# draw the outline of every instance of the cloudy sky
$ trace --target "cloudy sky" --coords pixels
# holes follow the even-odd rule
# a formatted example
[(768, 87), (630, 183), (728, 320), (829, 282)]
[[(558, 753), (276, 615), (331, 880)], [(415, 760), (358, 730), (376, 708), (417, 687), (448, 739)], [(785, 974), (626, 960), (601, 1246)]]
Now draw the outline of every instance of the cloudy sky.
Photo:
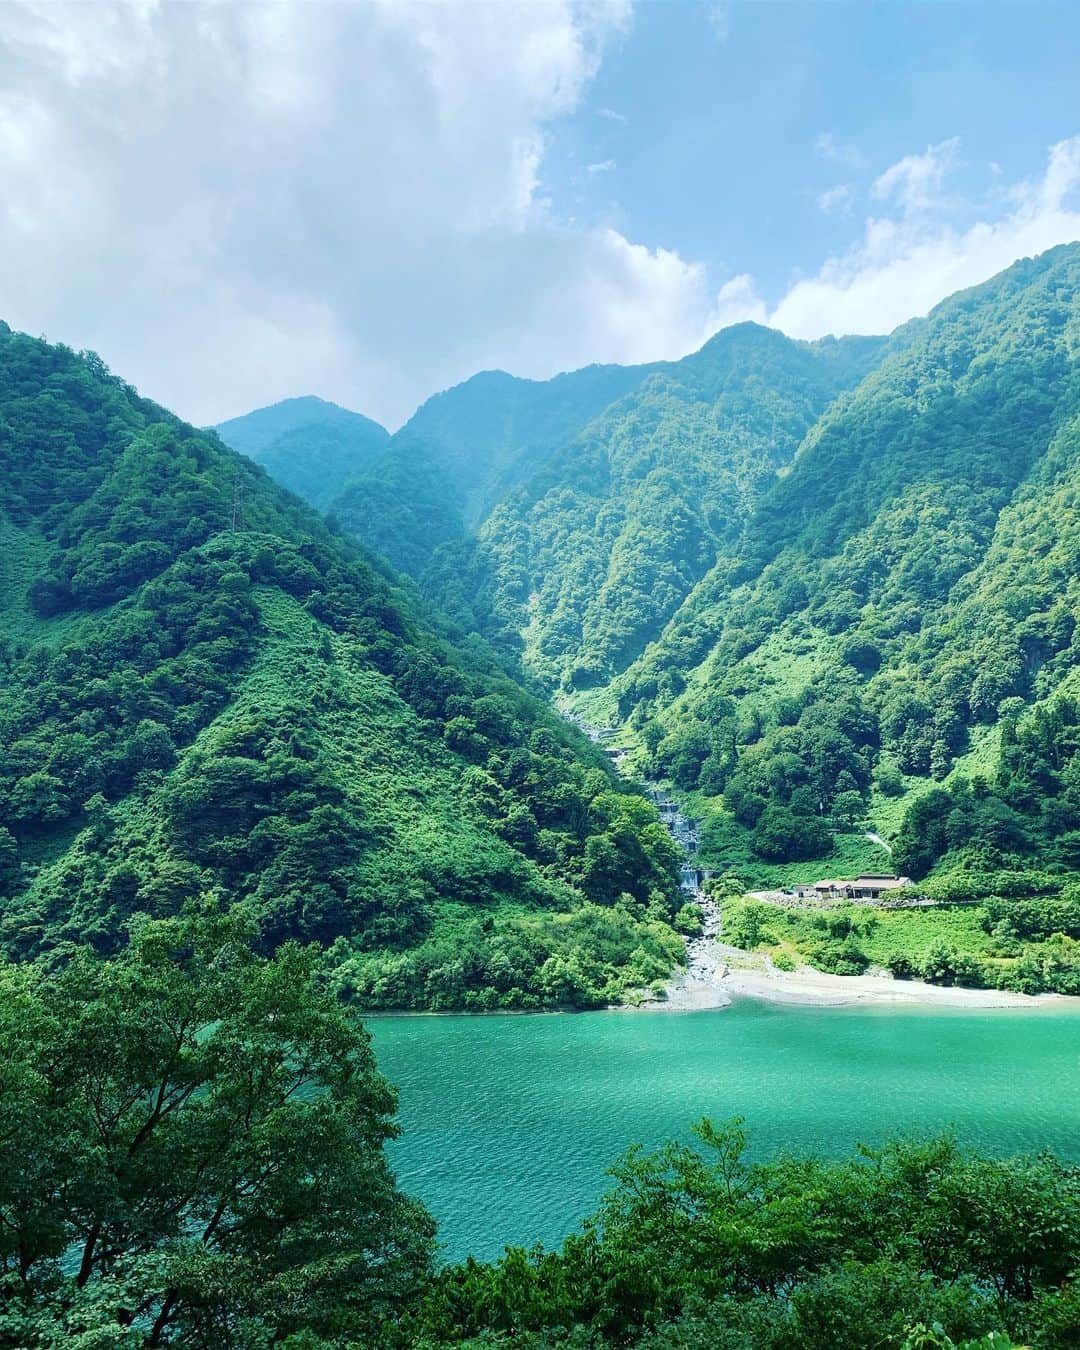
[(723, 324), (751, 317), (798, 336), (885, 331), (1017, 258), (1080, 236), (1080, 103), (1076, 83), (1080, 6), (1065, 4), (696, 3), (692, 0), (362, 0), (358, 3), (23, 3), (2, 0), (0, 21), (0, 315), (14, 327), (99, 352), (116, 371), (195, 422), (213, 422), (289, 395), (314, 392), (397, 426), (425, 396), (487, 367), (539, 378), (593, 361), (637, 361), (686, 354)]

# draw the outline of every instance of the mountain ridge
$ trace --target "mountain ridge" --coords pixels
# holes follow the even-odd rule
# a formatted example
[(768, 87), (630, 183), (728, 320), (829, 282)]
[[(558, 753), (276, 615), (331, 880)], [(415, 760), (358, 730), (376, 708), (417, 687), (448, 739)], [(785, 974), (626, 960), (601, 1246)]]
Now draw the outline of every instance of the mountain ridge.
[(651, 806), (613, 778), (603, 754), (497, 667), (480, 642), (457, 648), (436, 631), (397, 576), (271, 480), (265, 471), (137, 394), (97, 359), (17, 334), (0, 334), (0, 508), (9, 558), (0, 607), (17, 620), (0, 651), (0, 896), (0, 938), (11, 955), (58, 958), (74, 944), (114, 953), (140, 914), (164, 917), (194, 903), (253, 912), (267, 948), (293, 937), (326, 947), (328, 979), (365, 1006), (464, 1007), (596, 1005), (663, 976), (681, 956), (682, 942), (670, 925), (678, 900), (674, 851)]
[(286, 399), (208, 428), (217, 434), (226, 445), (260, 463), (272, 477), (320, 510), (329, 505), (342, 481), (347, 481), (389, 443), (389, 431), (368, 417), (311, 395)]
[[(1079, 245), (1062, 245), (942, 302), (884, 339), (829, 339), (801, 345), (758, 325), (735, 325), (680, 362), (654, 364), (567, 440), (540, 448), (471, 534), (460, 521), (407, 561), (422, 590), (468, 631), (475, 628), (595, 720), (621, 724), (641, 770), (669, 777), (706, 820), (707, 860), (764, 879), (785, 873), (776, 824), (791, 835), (790, 857), (807, 856), (799, 834), (817, 838), (815, 858), (827, 868), (821, 829), (838, 831), (837, 802), (901, 845), (897, 862), (920, 873), (943, 863), (995, 875), (1022, 867), (1039, 841), (1057, 837), (1001, 782), (1005, 764), (989, 761), (985, 731), (1002, 737), (1000, 705), (1018, 697), (1028, 710), (1071, 689), (1075, 559), (1051, 519), (1071, 520)], [(916, 798), (962, 777), (977, 745), (992, 807), (937, 803), (944, 819), (986, 816), (986, 847), (912, 850)], [(838, 746), (826, 786), (814, 764), (818, 741), (827, 734)], [(802, 766), (765, 791), (774, 749)], [(840, 377), (819, 381), (809, 402), (804, 366), (831, 362)], [(775, 809), (758, 830), (763, 795)], [(435, 408), (454, 403), (454, 390), (436, 396)]]

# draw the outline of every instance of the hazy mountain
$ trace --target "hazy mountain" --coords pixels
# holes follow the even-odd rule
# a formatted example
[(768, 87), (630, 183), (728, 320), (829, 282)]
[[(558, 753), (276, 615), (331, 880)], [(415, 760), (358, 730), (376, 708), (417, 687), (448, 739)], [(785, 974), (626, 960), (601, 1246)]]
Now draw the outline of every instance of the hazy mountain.
[(310, 395), (286, 400), (219, 424), (214, 429), (228, 446), (262, 464), (277, 481), (318, 508), (325, 509), (344, 481), (363, 468), (389, 441), (389, 432), (374, 420)]
[(394, 438), (400, 447), (421, 449), (461, 496), (464, 524), (472, 529), (508, 490), (540, 468), (557, 450), (574, 439), (587, 423), (611, 403), (642, 383), (661, 363), (631, 367), (592, 366), (541, 381), (518, 378), (501, 371), (486, 371), (426, 401)]

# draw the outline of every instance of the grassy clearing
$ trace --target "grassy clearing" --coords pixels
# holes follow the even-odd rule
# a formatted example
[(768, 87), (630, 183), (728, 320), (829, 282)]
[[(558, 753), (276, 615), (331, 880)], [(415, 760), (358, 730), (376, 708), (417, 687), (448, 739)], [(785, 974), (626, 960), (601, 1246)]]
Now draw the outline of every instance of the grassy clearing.
[(60, 641), (79, 627), (86, 616), (76, 611), (44, 619), (35, 614), (28, 604), (28, 590), (33, 580), (43, 572), (54, 546), (37, 532), (0, 519), (0, 611), (4, 619), (4, 636), (11, 640), (33, 643), (54, 643)]
[(919, 967), (934, 947), (943, 943), (960, 954), (980, 959), (1004, 959), (1000, 947), (985, 927), (986, 911), (982, 906), (958, 906), (908, 910), (888, 910), (852, 905), (798, 909), (766, 903), (736, 901), (724, 907), (725, 930), (730, 940), (755, 938), (751, 948), (772, 953), (787, 951), (803, 962), (828, 968), (824, 948), (836, 945), (857, 948), (868, 964), (891, 969), (900, 957)]
[(783, 888), (798, 884), (814, 882), (824, 876), (854, 876), (865, 871), (888, 872), (891, 866), (889, 853), (879, 845), (867, 839), (862, 829), (840, 832), (833, 835), (833, 850), (821, 857), (787, 863), (769, 863), (756, 855), (751, 846), (751, 832), (741, 825), (725, 810), (721, 801), (698, 793), (678, 794), (688, 815), (701, 822), (701, 864), (708, 868), (733, 872), (751, 890)]

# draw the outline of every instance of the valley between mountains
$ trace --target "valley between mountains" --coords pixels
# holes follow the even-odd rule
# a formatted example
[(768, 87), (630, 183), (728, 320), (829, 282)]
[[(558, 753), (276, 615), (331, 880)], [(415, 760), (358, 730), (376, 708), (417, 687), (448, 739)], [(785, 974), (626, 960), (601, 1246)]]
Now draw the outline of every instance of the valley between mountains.
[[(340, 431), (342, 410), (302, 398), (221, 426), (220, 435), (272, 467), (289, 463), (290, 486), (327, 509), (332, 527), (387, 558), (409, 578), (417, 605), (459, 643), (482, 644), (503, 673), (587, 724), (611, 729), (629, 782), (663, 781), (698, 827), (697, 859), (709, 895), (724, 907), (727, 939), (777, 964), (849, 977), (869, 972), (1018, 994), (1078, 992), (1080, 818), (1078, 577), (1080, 246), (1068, 245), (1023, 262), (886, 337), (797, 342), (749, 323), (725, 330), (687, 359), (633, 368), (596, 367), (537, 383), (490, 371), (428, 401), (398, 433), (376, 441), (362, 417), (349, 444)], [(775, 893), (861, 873), (897, 873), (928, 906), (808, 908), (768, 903)], [(321, 422), (334, 425), (339, 490), (327, 497), (326, 462), (312, 460)], [(676, 901), (658, 920), (693, 933), (702, 917)]]
[[(490, 371), (430, 400), (393, 436), (363, 416), (305, 396), (202, 432), (141, 397), (92, 355), (0, 331), (3, 571), (1, 937), (11, 957), (59, 957), (74, 944), (115, 953), (138, 916), (169, 917), (194, 904), (253, 915), (266, 951), (291, 938), (320, 945), (335, 992), (364, 1009), (588, 1008), (660, 998), (704, 929), (781, 973), (809, 967), (828, 976), (889, 976), (1016, 995), (1080, 993), (1080, 245), (1026, 260), (887, 337), (797, 342), (751, 323), (724, 330), (687, 359), (632, 368), (594, 367), (538, 383)], [(866, 872), (908, 877), (895, 905), (773, 903), (795, 889)], [(692, 886), (684, 888), (684, 855), (640, 785), (661, 784), (695, 826)], [(573, 722), (608, 730), (623, 772)]]

